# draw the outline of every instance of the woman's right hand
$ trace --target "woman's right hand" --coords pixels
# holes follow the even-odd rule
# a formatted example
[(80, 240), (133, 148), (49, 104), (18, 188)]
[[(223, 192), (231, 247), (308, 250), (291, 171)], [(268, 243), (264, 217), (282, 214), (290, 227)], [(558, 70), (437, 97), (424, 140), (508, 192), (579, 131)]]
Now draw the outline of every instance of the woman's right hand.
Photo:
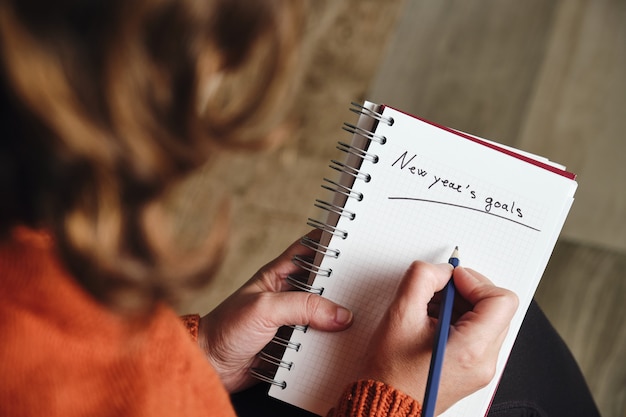
[[(406, 273), (393, 301), (372, 337), (362, 373), (363, 378), (378, 380), (394, 387), (421, 402), (424, 396), (437, 319), (429, 316), (428, 311), (433, 309), (433, 296), (443, 288), (452, 275), (452, 267), (447, 264), (434, 265), (422, 262), (414, 262)], [(493, 285), (487, 278), (473, 270), (457, 267), (454, 271), (453, 277), (458, 295), (463, 298), (461, 311), (455, 311), (455, 319), (451, 327), (445, 354), (435, 413), (440, 414), (458, 401), (488, 384), (494, 376), (498, 354), (518, 304), (517, 296), (510, 291)]]

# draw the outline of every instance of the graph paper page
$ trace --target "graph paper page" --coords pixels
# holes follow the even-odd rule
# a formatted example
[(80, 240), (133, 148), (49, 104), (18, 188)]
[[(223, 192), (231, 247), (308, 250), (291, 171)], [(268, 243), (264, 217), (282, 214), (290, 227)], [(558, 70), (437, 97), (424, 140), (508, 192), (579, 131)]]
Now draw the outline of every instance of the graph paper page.
[(514, 291), (520, 299), (520, 306), (501, 351), (497, 375), (489, 386), (456, 404), (444, 416), (483, 415), (487, 411), (508, 355), (572, 203), (576, 185), (572, 177), (522, 159), (469, 139), (458, 132), (445, 129), (386, 107), (383, 115), (394, 119), (392, 126), (382, 122), (376, 127), (375, 135), (386, 138), (386, 144), (372, 142), (367, 152), (378, 157), (378, 162), (364, 161), (360, 169), (371, 177), (371, 181), (356, 180), (352, 190), (363, 196), (362, 200), (349, 197), (344, 209), (355, 214), (354, 219), (341, 216), (336, 229), (347, 232), (347, 238), (333, 237), (329, 246), (341, 253), (338, 258), (325, 257), (319, 267), (332, 271), (329, 277), (318, 276), (312, 285), (324, 289), (323, 296), (353, 310), (354, 326), (342, 333), (325, 333), (316, 331), (294, 332), (292, 339), (302, 347), (297, 351), (288, 348), (282, 360), (294, 363), (291, 369), (278, 369), (275, 379), (286, 383), (286, 389), (273, 386), (269, 395), (323, 416), (332, 407), (348, 384), (355, 381), (371, 335), (394, 295), (397, 286), (409, 264), (416, 259), (436, 263), (446, 262), (453, 248), (459, 246), (462, 265), (478, 270), (498, 285)]

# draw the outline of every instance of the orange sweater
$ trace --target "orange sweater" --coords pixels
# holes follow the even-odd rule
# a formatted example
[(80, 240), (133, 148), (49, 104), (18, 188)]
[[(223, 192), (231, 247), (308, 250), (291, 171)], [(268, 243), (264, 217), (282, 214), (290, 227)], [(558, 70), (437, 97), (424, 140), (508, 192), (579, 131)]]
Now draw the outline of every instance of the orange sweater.
[[(174, 312), (162, 305), (147, 322), (132, 323), (112, 313), (96, 302), (70, 277), (57, 260), (51, 239), (44, 234), (18, 227), (11, 241), (0, 243), (0, 333), (3, 339), (0, 345), (0, 416), (44, 416), (48, 417), (101, 416), (207, 416), (230, 417), (235, 415), (228, 395), (215, 372)], [(419, 416), (419, 404), (393, 388), (371, 381), (361, 381), (350, 386), (331, 416)], [(194, 322), (192, 317), (188, 322), (193, 328)]]
[(234, 416), (228, 395), (215, 372), (192, 340), (177, 316), (171, 309), (160, 307), (146, 324), (132, 324), (108, 311), (90, 297), (68, 276), (55, 257), (51, 241), (47, 236), (18, 228), (11, 243), (0, 244), (0, 331), (3, 336), (0, 351), (0, 416), (143, 416)]

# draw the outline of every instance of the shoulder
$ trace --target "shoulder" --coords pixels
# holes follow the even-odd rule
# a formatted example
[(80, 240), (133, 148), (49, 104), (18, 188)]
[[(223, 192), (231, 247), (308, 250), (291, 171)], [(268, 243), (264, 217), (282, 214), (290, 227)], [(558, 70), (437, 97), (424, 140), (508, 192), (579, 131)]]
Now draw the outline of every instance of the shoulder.
[[(4, 340), (0, 347), (0, 415), (35, 415), (36, 410), (54, 410), (56, 415), (84, 415), (87, 410), (109, 410), (114, 414), (134, 416), (197, 415), (233, 416), (229, 399), (217, 375), (191, 338), (180, 319), (171, 308), (161, 304), (146, 320), (131, 321), (114, 314), (87, 294), (62, 267), (55, 257), (52, 240), (47, 233), (20, 229), (11, 239), (0, 244), (0, 312), (0, 329)], [(4, 402), (2, 393), (12, 396)]]

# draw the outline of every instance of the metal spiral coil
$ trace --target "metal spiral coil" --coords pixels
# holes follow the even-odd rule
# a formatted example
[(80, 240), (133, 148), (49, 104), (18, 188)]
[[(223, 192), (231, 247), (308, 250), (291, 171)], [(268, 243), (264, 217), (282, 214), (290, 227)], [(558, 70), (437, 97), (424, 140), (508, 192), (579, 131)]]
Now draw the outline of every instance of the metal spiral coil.
[(349, 198), (353, 198), (358, 201), (362, 201), (364, 197), (362, 193), (354, 191), (349, 187), (346, 186), (324, 177), (324, 181), (332, 185), (331, 186), (323, 184), (322, 183), (321, 187), (335, 193), (341, 194)]
[(295, 288), (303, 291), (308, 292), (313, 294), (322, 295), (324, 291), (324, 287), (314, 287), (306, 283), (302, 277), (295, 275), (287, 275), (286, 281)]
[(377, 120), (387, 124), (387, 125), (392, 126), (394, 123), (394, 119), (391, 117), (385, 117), (380, 113), (365, 107), (359, 103), (353, 102), (351, 104), (353, 107), (350, 108), (350, 112), (351, 111), (358, 114), (362, 114), (366, 116)]
[(259, 368), (250, 368), (250, 374), (254, 377), (264, 382), (269, 383), (273, 385), (278, 386), (284, 389), (287, 387), (286, 381), (279, 381), (275, 380), (273, 376), (269, 375), (269, 371)]
[(332, 269), (324, 269), (314, 264), (313, 259), (300, 255), (296, 255), (292, 257), (292, 262), (299, 267), (318, 276), (330, 277), (332, 274)]
[(348, 123), (344, 123), (343, 129), (351, 133), (360, 135), (370, 140), (378, 143), (382, 145), (386, 144), (387, 138), (382, 135), (378, 135), (374, 133), (369, 130), (361, 128), (355, 125)]
[(294, 330), (300, 331), (304, 333), (306, 333), (308, 329), (308, 325), (290, 325), (286, 327), (288, 327), (292, 328)]
[(300, 343), (296, 343), (278, 336), (274, 336), (274, 337), (271, 341), (271, 343), (277, 344), (284, 347), (297, 351), (301, 348), (301, 344)]
[(307, 225), (332, 234), (346, 240), (348, 236), (348, 231), (338, 229), (334, 226), (322, 222), (315, 219), (309, 218), (307, 224)]
[(279, 358), (277, 358), (267, 353), (268, 352), (261, 351), (259, 355), (259, 358), (273, 365), (287, 369), (287, 370), (291, 370), (293, 366), (293, 362), (289, 361), (285, 361)]
[(379, 158), (377, 155), (367, 152), (362, 149), (343, 142), (339, 141), (336, 148), (342, 151), (354, 155), (364, 160), (370, 161), (374, 164), (378, 162)]
[(322, 200), (316, 199), (314, 206), (319, 208), (336, 214), (348, 218), (349, 220), (353, 220), (356, 218), (356, 214), (344, 208), (334, 204), (332, 204)]
[(330, 248), (330, 247), (323, 245), (319, 242), (306, 236), (305, 236), (300, 240), (300, 244), (312, 250), (325, 256), (329, 256), (334, 258), (338, 258), (340, 254), (340, 250)]
[(329, 167), (338, 171), (349, 175), (357, 179), (363, 180), (366, 183), (371, 181), (371, 175), (367, 173), (361, 171), (344, 163), (335, 160), (331, 160)]

